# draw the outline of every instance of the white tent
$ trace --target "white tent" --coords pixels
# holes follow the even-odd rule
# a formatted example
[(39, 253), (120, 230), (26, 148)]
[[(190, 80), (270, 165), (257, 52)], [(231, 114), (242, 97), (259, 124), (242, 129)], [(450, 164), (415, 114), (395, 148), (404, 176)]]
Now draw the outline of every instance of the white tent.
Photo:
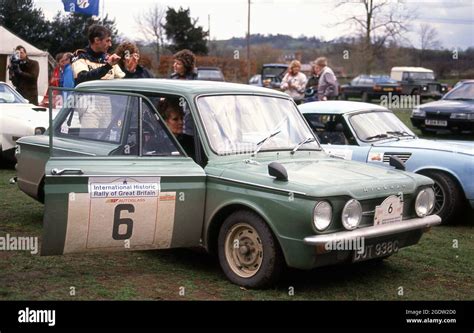
[[(21, 45), (26, 49), (28, 57), (34, 60), (38, 61), (40, 69), (38, 80), (38, 94), (40, 102), (48, 88), (48, 69), (49, 53), (39, 49), (17, 36), (2, 26), (0, 26), (0, 81), (11, 83), (8, 77), (8, 68), (10, 61), (10, 57), (13, 53), (16, 46)], [(31, 101), (36, 104), (37, 102)]]

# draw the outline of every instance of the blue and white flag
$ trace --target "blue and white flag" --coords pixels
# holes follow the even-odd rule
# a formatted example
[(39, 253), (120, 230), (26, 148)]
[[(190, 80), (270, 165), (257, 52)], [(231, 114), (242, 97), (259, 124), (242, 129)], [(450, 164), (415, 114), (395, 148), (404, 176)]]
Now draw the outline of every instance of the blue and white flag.
[(64, 10), (67, 12), (71, 12), (76, 13), (87, 15), (93, 15), (98, 16), (99, 12), (99, 1), (101, 0), (62, 0), (64, 6)]

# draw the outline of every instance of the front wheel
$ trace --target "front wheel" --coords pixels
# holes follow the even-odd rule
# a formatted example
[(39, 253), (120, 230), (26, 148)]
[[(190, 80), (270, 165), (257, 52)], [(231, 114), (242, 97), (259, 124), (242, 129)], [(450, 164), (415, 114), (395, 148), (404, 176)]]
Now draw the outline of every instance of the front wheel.
[(254, 213), (249, 211), (237, 211), (228, 217), (224, 222), (219, 232), (218, 241), (218, 255), (220, 264), (223, 271), (229, 280), (236, 284), (246, 287), (257, 288), (267, 287), (276, 282), (282, 271), (283, 267), (283, 257), (278, 244), (270, 229), (260, 217)]
[(463, 197), (462, 192), (457, 183), (450, 176), (443, 172), (437, 171), (426, 171), (421, 173), (434, 181), (435, 205), (433, 213), (439, 215), (442, 220), (442, 224), (449, 224), (453, 222), (462, 205)]

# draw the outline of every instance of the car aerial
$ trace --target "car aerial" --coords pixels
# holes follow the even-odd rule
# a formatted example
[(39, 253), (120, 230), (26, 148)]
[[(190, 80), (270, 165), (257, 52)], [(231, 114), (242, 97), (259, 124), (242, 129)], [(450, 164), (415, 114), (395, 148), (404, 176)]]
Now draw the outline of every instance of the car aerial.
[(380, 75), (359, 75), (353, 79), (350, 83), (340, 86), (340, 99), (345, 100), (352, 97), (360, 98), (364, 102), (368, 102), (372, 99), (379, 99), (383, 96), (392, 96), (399, 95), (402, 89), (399, 83), (388, 76)]
[[(203, 246), (208, 252), (217, 253), (222, 270), (230, 281), (245, 287), (261, 287), (274, 283), (285, 266), (304, 269), (340, 263), (383, 259), (404, 247), (416, 244), (428, 227), (441, 223), (439, 216), (431, 214), (434, 203), (433, 181), (427, 177), (394, 169), (331, 158), (321, 148), (310, 128), (290, 98), (282, 92), (233, 83), (150, 79), (130, 80), (98, 80), (80, 84), (68, 97), (72, 102), (61, 110), (47, 134), (22, 138), (17, 143), (17, 181), (20, 189), (39, 200), (44, 197), (44, 228), (41, 253), (46, 255), (93, 251), (158, 249)], [(192, 145), (182, 146), (184, 133), (175, 138), (160, 114), (166, 106), (175, 103), (183, 109), (187, 139)]]
[(407, 95), (416, 95), (420, 96), (420, 100), (427, 98), (440, 99), (448, 90), (448, 85), (437, 82), (433, 70), (421, 67), (392, 67), (390, 77), (400, 83), (402, 87), (402, 94)]
[(453, 222), (465, 206), (466, 199), (474, 209), (474, 181), (472, 176), (474, 172), (474, 143), (465, 141), (437, 141), (418, 138), (393, 112), (382, 106), (359, 102), (330, 101), (322, 103), (313, 102), (299, 106), (300, 110), (321, 141), (323, 148), (332, 155), (347, 159), (381, 165), (388, 164), (390, 157), (397, 157), (403, 161), (408, 171), (414, 172), (425, 175), (433, 179), (435, 183), (434, 187), (436, 198), (435, 213), (441, 217), (444, 223)]
[(431, 131), (446, 130), (450, 130), (454, 132), (470, 131), (474, 131), (474, 80), (464, 80), (460, 82), (440, 100), (421, 105), (412, 111), (411, 120), (414, 127), (418, 128), (425, 133)]
[(31, 104), (25, 99), (12, 87), (8, 83), (0, 82), (0, 157), (8, 161), (14, 161), (15, 143), (20, 137), (43, 133), (48, 126), (48, 118), (47, 109)]
[(197, 67), (197, 78), (198, 80), (217, 81), (225, 81), (224, 76), (220, 68), (218, 67), (204, 67), (200, 66), (202, 67)]

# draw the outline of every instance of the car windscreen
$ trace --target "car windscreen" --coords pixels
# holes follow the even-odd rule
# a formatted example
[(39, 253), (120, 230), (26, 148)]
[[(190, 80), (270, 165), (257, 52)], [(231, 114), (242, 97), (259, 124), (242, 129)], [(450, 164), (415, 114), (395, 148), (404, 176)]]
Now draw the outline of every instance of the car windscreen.
[(0, 103), (28, 103), (21, 96), (8, 86), (5, 84), (0, 84)]
[[(220, 155), (250, 153), (259, 148), (263, 151), (268, 150), (292, 150), (299, 144), (309, 138), (314, 138), (312, 131), (307, 125), (292, 102), (288, 99), (266, 96), (242, 95), (220, 95), (216, 96), (203, 96), (197, 99), (198, 110), (205, 127), (207, 136), (212, 149)], [(302, 145), (300, 150), (320, 150), (318, 142), (309, 142)]]
[(394, 114), (388, 111), (387, 112), (381, 111), (373, 111), (371, 112), (366, 112), (355, 114), (350, 117), (349, 121), (359, 139), (363, 141), (375, 141), (378, 139), (384, 139), (392, 137), (415, 136), (413, 132)]
[(396, 80), (389, 78), (391, 77), (385, 76), (381, 76), (383, 77), (375, 77), (373, 78), (376, 83), (379, 84), (396, 84), (397, 82)]
[(262, 72), (263, 78), (270, 77), (279, 77), (279, 76), (283, 77), (284, 74), (287, 69), (287, 67), (264, 67)]
[(446, 100), (474, 100), (474, 83), (462, 83), (462, 84), (458, 86), (448, 93), (443, 99)]
[(434, 80), (435, 78), (434, 73), (428, 72), (408, 72), (406, 73), (406, 77), (407, 79), (420, 80)]
[(223, 81), (224, 79), (223, 75), (220, 71), (216, 70), (205, 70), (199, 69), (198, 74), (198, 79), (201, 80), (206, 80)]

